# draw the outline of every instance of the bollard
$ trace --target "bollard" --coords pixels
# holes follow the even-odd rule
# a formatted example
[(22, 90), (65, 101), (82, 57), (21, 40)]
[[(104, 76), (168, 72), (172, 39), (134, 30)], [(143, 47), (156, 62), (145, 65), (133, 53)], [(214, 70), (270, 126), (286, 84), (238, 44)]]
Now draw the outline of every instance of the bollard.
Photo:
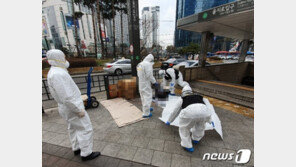
[(109, 80), (108, 75), (104, 75), (104, 80), (105, 88), (107, 99), (110, 99), (109, 86)]

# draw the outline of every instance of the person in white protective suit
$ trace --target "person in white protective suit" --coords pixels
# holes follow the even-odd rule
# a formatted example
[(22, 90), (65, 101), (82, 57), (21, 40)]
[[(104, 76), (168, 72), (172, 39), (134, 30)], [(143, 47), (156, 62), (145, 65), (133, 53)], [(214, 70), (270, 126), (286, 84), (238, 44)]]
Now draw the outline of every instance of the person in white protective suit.
[(139, 91), (141, 99), (142, 104), (143, 118), (148, 118), (152, 116), (152, 113), (149, 112), (153, 110), (154, 109), (150, 108), (152, 101), (152, 91), (151, 84), (152, 84), (156, 87), (158, 83), (157, 84), (156, 80), (153, 75), (153, 64), (154, 58), (152, 54), (150, 54), (146, 56), (142, 62), (137, 65), (137, 75), (139, 79)]
[(89, 116), (85, 110), (83, 102), (81, 98), (81, 93), (79, 89), (69, 74), (67, 70), (70, 62), (66, 61), (64, 53), (61, 51), (56, 49), (52, 49), (47, 52), (47, 58), (48, 62), (51, 66), (47, 76), (47, 80), (49, 89), (51, 94), (54, 99), (58, 104), (58, 111), (61, 117), (67, 121), (68, 125), (68, 130), (70, 139), (72, 146), (72, 150), (74, 151), (74, 155), (80, 155), (83, 161), (93, 159), (99, 156), (101, 152), (92, 152), (93, 142), (93, 131), (91, 122)]
[[(181, 140), (181, 146), (186, 150), (193, 153), (194, 149), (191, 143), (197, 144), (201, 139), (204, 135), (205, 127), (206, 122), (211, 123), (211, 111), (209, 111), (202, 96), (193, 93), (192, 90), (189, 85), (186, 85), (182, 90), (182, 99), (181, 97), (176, 103), (175, 107), (166, 124), (168, 125), (175, 120), (175, 119), (179, 114), (179, 133)], [(192, 132), (192, 136), (190, 136), (190, 131)]]
[(162, 84), (163, 86), (167, 86), (169, 82), (169, 86), (173, 87), (171, 88), (171, 92), (170, 93), (174, 95), (175, 94), (174, 89), (175, 85), (177, 84), (183, 88), (184, 86), (189, 85), (186, 81), (183, 81), (183, 77), (181, 72), (178, 70), (173, 68), (169, 68), (163, 71), (162, 69), (163, 72), (158, 72), (160, 73), (164, 73), (162, 74), (163, 76), (163, 80)]

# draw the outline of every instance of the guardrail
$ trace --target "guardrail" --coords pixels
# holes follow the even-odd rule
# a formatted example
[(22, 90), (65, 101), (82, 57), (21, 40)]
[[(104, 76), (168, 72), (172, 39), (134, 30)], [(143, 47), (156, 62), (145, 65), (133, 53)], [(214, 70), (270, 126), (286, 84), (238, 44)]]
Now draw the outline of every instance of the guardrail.
[[(91, 88), (91, 93), (96, 93), (106, 91), (106, 85), (112, 84), (117, 84), (118, 80), (122, 79), (126, 79), (131, 77), (131, 75), (130, 73), (119, 75), (115, 75), (104, 73), (98, 73), (94, 74), (91, 74), (91, 81), (92, 79)], [(87, 92), (87, 74), (83, 74), (81, 75), (76, 75), (72, 76), (72, 77), (74, 81), (77, 85), (80, 90), (82, 95), (86, 94)], [(47, 80), (48, 79), (44, 78), (42, 80), (42, 101), (44, 101), (53, 100), (53, 99), (49, 91), (49, 89), (47, 84)], [(160, 79), (159, 73), (158, 72), (159, 70), (158, 69), (153, 71), (154, 76), (156, 79)], [(105, 76), (109, 79), (108, 80), (107, 84), (106, 84), (106, 80), (104, 80)]]

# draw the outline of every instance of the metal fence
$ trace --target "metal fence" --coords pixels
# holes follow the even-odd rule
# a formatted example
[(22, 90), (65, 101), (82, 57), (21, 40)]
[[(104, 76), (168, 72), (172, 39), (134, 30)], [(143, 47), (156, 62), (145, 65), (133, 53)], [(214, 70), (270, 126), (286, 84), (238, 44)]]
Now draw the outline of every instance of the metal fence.
[[(112, 75), (104, 73), (98, 73), (96, 74), (92, 74), (91, 77), (92, 82), (91, 85), (91, 93), (96, 93), (106, 91), (105, 87), (106, 85), (104, 78), (106, 75), (108, 78), (109, 84), (117, 84), (118, 80), (131, 78), (131, 74), (125, 74), (117, 76), (118, 75)], [(87, 74), (82, 74), (84, 75), (76, 75), (72, 76), (72, 77), (74, 81), (77, 85), (80, 90), (82, 95), (86, 94), (87, 92)], [(44, 101), (53, 100), (53, 99), (49, 91), (49, 90), (46, 77), (45, 79), (44, 77), (42, 80), (42, 101)], [(154, 76), (156, 79), (160, 79), (159, 73), (158, 72), (159, 70), (158, 69), (153, 71)]]

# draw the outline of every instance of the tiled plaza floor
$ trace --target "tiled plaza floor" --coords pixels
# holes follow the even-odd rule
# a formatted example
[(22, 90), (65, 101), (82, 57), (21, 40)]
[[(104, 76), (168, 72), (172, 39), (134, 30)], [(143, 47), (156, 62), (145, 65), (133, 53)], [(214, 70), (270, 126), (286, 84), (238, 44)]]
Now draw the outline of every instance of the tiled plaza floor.
[[(184, 167), (189, 166), (236, 166), (235, 160), (229, 161), (212, 161), (202, 160), (204, 153), (235, 153), (240, 149), (250, 149), (252, 153), (250, 161), (243, 166), (254, 166), (254, 119), (219, 107), (215, 107), (216, 112), (220, 118), (223, 129), (224, 139), (223, 141), (215, 131), (206, 131), (205, 135), (199, 144), (195, 146), (195, 153), (189, 153), (183, 150), (180, 145), (180, 139), (177, 127), (169, 126), (166, 125), (157, 118), (161, 115), (161, 109), (154, 106), (153, 117), (121, 128), (118, 128), (108, 111), (100, 105), (99, 108), (87, 110), (92, 122), (94, 133), (94, 151), (101, 151), (102, 155), (132, 162), (156, 166), (180, 166)], [(43, 114), (42, 139), (43, 143), (51, 144), (62, 147), (71, 148), (67, 130), (66, 122), (60, 117), (56, 109), (52, 109)], [(141, 103), (139, 98), (129, 101), (141, 109)]]

